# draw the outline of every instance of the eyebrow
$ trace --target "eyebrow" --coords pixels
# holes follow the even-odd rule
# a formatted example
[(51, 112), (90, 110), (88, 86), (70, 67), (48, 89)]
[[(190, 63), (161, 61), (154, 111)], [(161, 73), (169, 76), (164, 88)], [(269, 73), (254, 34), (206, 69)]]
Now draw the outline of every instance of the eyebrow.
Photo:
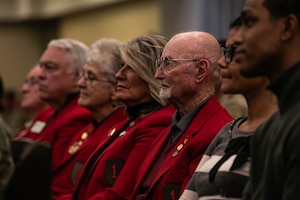
[(240, 15), (242, 17), (240, 18), (245, 18), (247, 14), (247, 11), (242, 11)]

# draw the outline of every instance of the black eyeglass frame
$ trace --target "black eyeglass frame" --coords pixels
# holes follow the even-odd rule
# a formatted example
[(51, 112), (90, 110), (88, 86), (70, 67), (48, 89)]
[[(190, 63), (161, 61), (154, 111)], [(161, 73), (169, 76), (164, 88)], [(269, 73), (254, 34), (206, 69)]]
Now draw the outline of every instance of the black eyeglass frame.
[(233, 60), (235, 52), (237, 46), (233, 44), (234, 45), (230, 45), (227, 47), (222, 47), (222, 51), (226, 62), (228, 65)]

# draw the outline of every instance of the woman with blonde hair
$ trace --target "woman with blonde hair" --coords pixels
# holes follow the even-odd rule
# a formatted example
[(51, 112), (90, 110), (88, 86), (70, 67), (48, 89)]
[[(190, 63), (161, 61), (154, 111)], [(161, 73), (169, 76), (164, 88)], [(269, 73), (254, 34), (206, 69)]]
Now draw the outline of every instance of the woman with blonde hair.
[(154, 77), (156, 68), (155, 64), (155, 60), (159, 58), (166, 43), (167, 39), (161, 36), (155, 35), (144, 35), (134, 39), (122, 47), (121, 52), (121, 57), (123, 61), (123, 66), (116, 75), (117, 80), (116, 89), (116, 95), (117, 99), (127, 106), (126, 112), (127, 112), (129, 119), (122, 122), (113, 127), (107, 134), (107, 138), (101, 142), (96, 150), (85, 165), (74, 195), (72, 199), (79, 199), (83, 200), (92, 199), (128, 199), (132, 192), (134, 183), (138, 169), (143, 161), (150, 145), (163, 129), (164, 129), (171, 123), (171, 119), (175, 109), (170, 106), (166, 106), (166, 102), (158, 97), (160, 88), (158, 81)]

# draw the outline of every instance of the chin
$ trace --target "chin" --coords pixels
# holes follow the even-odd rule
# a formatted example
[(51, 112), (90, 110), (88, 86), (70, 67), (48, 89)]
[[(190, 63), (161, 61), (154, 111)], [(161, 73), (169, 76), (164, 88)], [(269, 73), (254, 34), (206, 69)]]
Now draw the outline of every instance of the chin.
[(170, 99), (171, 95), (171, 93), (170, 89), (165, 90), (161, 89), (163, 90), (160, 90), (159, 97), (162, 99), (166, 100)]
[(79, 100), (78, 103), (79, 106), (85, 107), (89, 104), (88, 103), (82, 100)]

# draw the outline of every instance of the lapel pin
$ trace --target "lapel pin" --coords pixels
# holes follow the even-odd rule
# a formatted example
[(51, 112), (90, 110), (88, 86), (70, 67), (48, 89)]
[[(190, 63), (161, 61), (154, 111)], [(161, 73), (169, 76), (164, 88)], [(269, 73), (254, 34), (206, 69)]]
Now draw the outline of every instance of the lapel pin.
[(111, 129), (108, 135), (110, 137), (112, 137), (114, 134), (116, 130), (116, 128), (112, 128), (114, 129)]

